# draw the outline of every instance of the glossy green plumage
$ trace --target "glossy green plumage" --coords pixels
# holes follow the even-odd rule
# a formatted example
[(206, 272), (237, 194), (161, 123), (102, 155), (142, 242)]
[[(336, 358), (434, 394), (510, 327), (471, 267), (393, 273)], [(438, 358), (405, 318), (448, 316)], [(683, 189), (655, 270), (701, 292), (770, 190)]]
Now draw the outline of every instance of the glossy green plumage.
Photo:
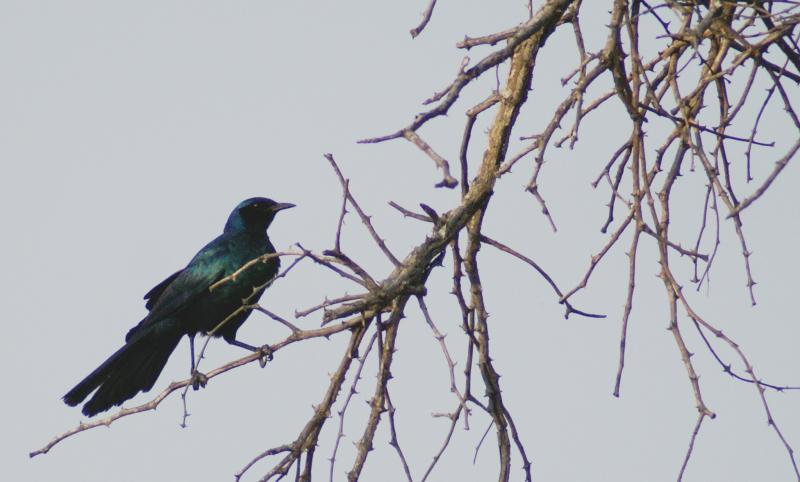
[[(91, 416), (120, 404), (142, 391), (147, 391), (152, 387), (170, 355), (185, 334), (193, 338), (195, 334), (209, 332), (241, 306), (242, 300), (250, 297), (251, 302), (257, 301), (263, 292), (263, 286), (276, 275), (279, 268), (278, 258), (254, 265), (236, 277), (211, 291), (210, 286), (233, 273), (250, 260), (267, 253), (276, 252), (265, 231), (277, 212), (293, 205), (280, 204), (265, 198), (251, 198), (239, 204), (229, 216), (224, 232), (198, 252), (185, 268), (175, 273), (157, 285), (144, 296), (149, 314), (128, 332), (125, 345), (121, 348), (63, 397), (65, 403), (74, 407), (96, 389), (94, 396), (82, 408), (84, 414)], [(215, 334), (234, 344), (242, 344), (236, 341), (236, 332), (249, 315), (247, 310), (228, 320)]]

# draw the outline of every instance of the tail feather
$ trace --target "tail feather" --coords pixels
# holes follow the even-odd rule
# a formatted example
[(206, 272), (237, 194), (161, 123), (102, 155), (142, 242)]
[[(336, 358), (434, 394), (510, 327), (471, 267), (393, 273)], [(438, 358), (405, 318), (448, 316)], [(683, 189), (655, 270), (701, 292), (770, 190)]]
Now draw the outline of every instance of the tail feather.
[(64, 402), (71, 406), (79, 405), (92, 391), (97, 390), (92, 397), (82, 408), (82, 413), (91, 416), (120, 405), (140, 392), (145, 392), (151, 389), (183, 335), (178, 331), (153, 330), (129, 341), (63, 397)]
[(70, 406), (76, 406), (105, 381), (118, 363), (131, 348), (127, 343), (113, 354), (97, 368), (80, 382), (65, 395), (62, 398), (65, 403)]

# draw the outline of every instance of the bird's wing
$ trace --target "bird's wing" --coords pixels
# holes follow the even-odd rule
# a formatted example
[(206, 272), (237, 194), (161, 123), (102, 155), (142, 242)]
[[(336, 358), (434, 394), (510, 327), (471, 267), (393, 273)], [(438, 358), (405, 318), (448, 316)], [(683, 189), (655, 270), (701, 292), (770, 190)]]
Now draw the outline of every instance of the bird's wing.
[(177, 271), (155, 286), (144, 295), (143, 299), (146, 300), (146, 308), (149, 310), (156, 304), (159, 298), (164, 291), (183, 271), (182, 269)]
[(221, 236), (210, 243), (199, 252), (184, 269), (171, 276), (148, 293), (150, 300), (148, 304), (150, 312), (139, 324), (129, 331), (126, 340), (130, 340), (132, 336), (142, 328), (169, 317), (202, 295), (209, 293), (209, 287), (226, 275), (229, 253), (229, 243)]
[(227, 247), (222, 244), (216, 244), (212, 243), (197, 254), (185, 269), (180, 272), (161, 292), (152, 307), (148, 317), (159, 319), (169, 316), (182, 308), (189, 302), (198, 296), (208, 293), (209, 286), (224, 277), (226, 264)]

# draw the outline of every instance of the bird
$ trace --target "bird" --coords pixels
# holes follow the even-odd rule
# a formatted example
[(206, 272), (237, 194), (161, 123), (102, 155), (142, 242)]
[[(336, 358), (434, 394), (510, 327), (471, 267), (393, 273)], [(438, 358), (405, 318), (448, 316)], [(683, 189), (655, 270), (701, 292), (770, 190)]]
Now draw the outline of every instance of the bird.
[(120, 405), (141, 392), (147, 392), (152, 388), (172, 353), (184, 335), (189, 338), (192, 361), (191, 369), (193, 386), (205, 385), (205, 376), (195, 371), (194, 352), (194, 338), (198, 333), (207, 334), (213, 330), (213, 336), (221, 337), (229, 344), (271, 356), (266, 346), (258, 348), (236, 339), (236, 332), (248, 317), (251, 310), (242, 308), (245, 303), (257, 303), (270, 281), (277, 275), (280, 264), (278, 256), (253, 264), (239, 271), (249, 261), (276, 251), (267, 234), (267, 229), (279, 211), (294, 207), (292, 203), (281, 203), (265, 197), (254, 197), (240, 202), (228, 217), (222, 234), (203, 247), (190, 261), (186, 267), (172, 274), (145, 294), (147, 314), (140, 322), (128, 331), (124, 345), (62, 397), (68, 406), (76, 406), (94, 391), (93, 396), (82, 406), (82, 413), (90, 417)]

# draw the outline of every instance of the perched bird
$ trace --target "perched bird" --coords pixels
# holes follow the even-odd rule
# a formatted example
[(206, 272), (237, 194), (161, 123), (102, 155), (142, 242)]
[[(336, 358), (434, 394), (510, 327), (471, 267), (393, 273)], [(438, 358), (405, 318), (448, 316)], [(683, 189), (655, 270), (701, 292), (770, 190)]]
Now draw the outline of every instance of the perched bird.
[(261, 349), (236, 340), (236, 332), (247, 318), (251, 310), (244, 310), (231, 316), (249, 297), (249, 303), (255, 303), (261, 296), (267, 284), (278, 272), (280, 262), (277, 257), (252, 265), (235, 277), (217, 285), (214, 284), (232, 274), (249, 261), (262, 255), (276, 252), (266, 233), (277, 212), (295, 206), (289, 203), (278, 203), (268, 198), (251, 198), (240, 203), (229, 216), (223, 233), (200, 250), (185, 268), (173, 274), (150, 290), (144, 297), (149, 313), (127, 333), (124, 345), (63, 397), (67, 405), (76, 406), (96, 389), (95, 393), (82, 409), (83, 414), (91, 416), (119, 405), (141, 392), (147, 392), (152, 388), (172, 352), (185, 334), (189, 337), (192, 357), (192, 374), (194, 387), (204, 383), (204, 377), (194, 369), (194, 338), (197, 333), (205, 334), (227, 320), (213, 335), (222, 337), (229, 343), (255, 352)]

